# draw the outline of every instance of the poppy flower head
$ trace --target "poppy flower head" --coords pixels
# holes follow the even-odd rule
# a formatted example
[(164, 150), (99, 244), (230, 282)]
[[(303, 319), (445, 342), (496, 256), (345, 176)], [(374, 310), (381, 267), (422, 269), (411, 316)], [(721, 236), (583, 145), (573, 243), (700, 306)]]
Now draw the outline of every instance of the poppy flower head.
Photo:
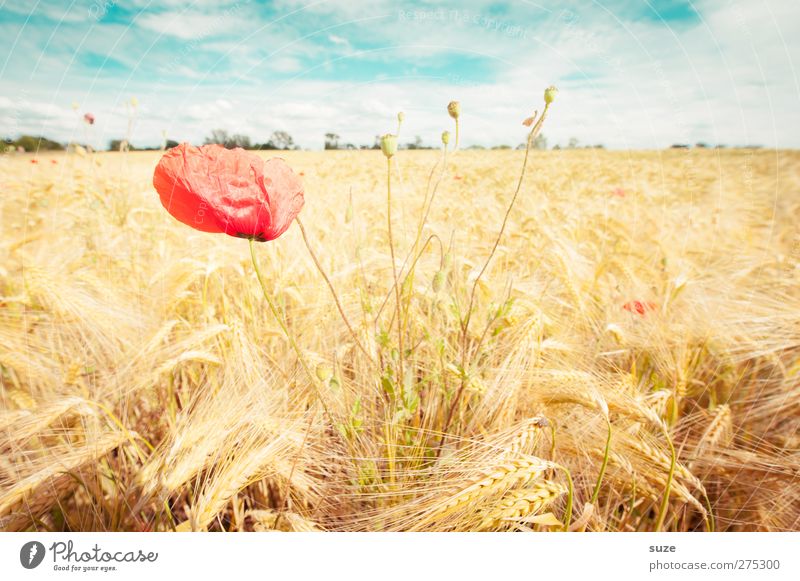
[(287, 230), (304, 205), (304, 192), (300, 179), (282, 158), (272, 158), (266, 162), (258, 156), (239, 148), (229, 150), (214, 144), (197, 147), (184, 143), (167, 151), (159, 162), (154, 172), (153, 183), (163, 205), (174, 218), (198, 230), (264, 241), (274, 240)]
[(628, 312), (637, 314), (643, 316), (649, 311), (653, 311), (657, 309), (657, 305), (650, 301), (646, 301), (634, 300), (628, 302), (624, 304), (622, 308)]
[(93, 114), (87, 112), (87, 113), (84, 114), (83, 118), (86, 123), (90, 125), (93, 125), (95, 121), (95, 118)]
[(612, 194), (617, 197), (622, 197), (623, 199), (626, 195), (626, 191), (622, 187), (618, 187), (613, 190)]

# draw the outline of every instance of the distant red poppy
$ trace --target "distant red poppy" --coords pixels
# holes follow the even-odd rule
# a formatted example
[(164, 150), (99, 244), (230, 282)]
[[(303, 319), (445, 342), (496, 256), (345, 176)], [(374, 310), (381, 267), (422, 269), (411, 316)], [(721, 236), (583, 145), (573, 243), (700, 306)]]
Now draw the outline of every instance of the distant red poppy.
[(620, 187), (613, 189), (613, 195), (619, 197), (625, 197), (626, 193), (624, 189)]
[(51, 159), (51, 164), (56, 164), (59, 162), (55, 159)]
[(624, 304), (622, 308), (627, 311), (633, 313), (643, 316), (649, 311), (653, 311), (657, 309), (657, 305), (653, 302), (649, 301), (644, 301), (634, 300), (628, 302)]
[(95, 122), (95, 118), (93, 114), (86, 112), (83, 117), (85, 122), (90, 125), (93, 125)]
[(38, 160), (36, 159), (31, 159), (30, 162), (32, 164), (38, 164)]
[(285, 232), (304, 206), (304, 191), (300, 179), (282, 158), (273, 158), (265, 162), (258, 156), (239, 148), (229, 150), (215, 144), (197, 147), (184, 143), (167, 151), (160, 160), (154, 172), (153, 184), (159, 195), (162, 204), (173, 217), (197, 230), (265, 241), (273, 240)]
[(454, 175), (456, 176), (453, 176), (453, 179), (457, 181), (463, 180), (462, 179), (462, 177), (458, 175)]

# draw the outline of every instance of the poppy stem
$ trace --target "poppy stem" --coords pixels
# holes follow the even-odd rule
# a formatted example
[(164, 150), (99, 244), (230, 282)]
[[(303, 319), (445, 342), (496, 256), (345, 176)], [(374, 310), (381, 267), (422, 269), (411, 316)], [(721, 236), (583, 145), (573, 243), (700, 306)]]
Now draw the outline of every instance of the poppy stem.
[(396, 312), (398, 331), (399, 367), (398, 381), (401, 386), (404, 379), (403, 366), (404, 353), (403, 352), (403, 328), (401, 314), (401, 299), (399, 282), (395, 257), (392, 228), (391, 209), (391, 187), (392, 157), (387, 157), (387, 210), (388, 236), (394, 281), (394, 285), (396, 300)]
[(465, 319), (462, 330), (463, 334), (462, 340), (465, 346), (475, 297), (476, 290), (480, 280), (487, 269), (498, 247), (506, 228), (509, 218), (519, 194), (525, 175), (531, 147), (532, 143), (540, 131), (549, 107), (549, 103), (545, 105), (541, 116), (528, 135), (523, 163), (517, 186), (505, 214), (500, 230), (494, 243), (493, 247), (482, 268), (473, 283), (470, 295), (470, 299)]
[(362, 344), (347, 317), (342, 306), (337, 293), (330, 279), (324, 270), (311, 246), (305, 229), (298, 215), (295, 220), (299, 227), (306, 247), (317, 269), (325, 281), (331, 292), (342, 319), (347, 327), (357, 346), (367, 357), (371, 363), (375, 363), (373, 358)]
[(266, 286), (256, 256), (254, 239), (250, 237), (249, 241), (251, 257), (257, 279), (261, 287), (263, 295), (268, 304), (273, 315), (297, 356), (302, 368), (308, 376), (314, 389), (315, 393), (329, 420), (333, 424), (333, 419), (317, 384), (317, 379), (315, 375), (311, 370), (293, 336), (290, 332)]
[[(456, 408), (466, 387), (468, 374), (467, 346), (469, 327), (475, 299), (476, 290), (481, 279), (495, 254), (507, 226), (508, 221), (522, 186), (526, 172), (531, 146), (540, 131), (550, 105), (546, 102), (542, 115), (534, 125), (528, 135), (523, 163), (517, 186), (504, 216), (502, 224), (491, 251), (479, 273), (473, 283), (467, 310), (462, 326), (461, 345), (461, 361), (462, 373), (461, 384), (450, 406), (442, 432), (442, 435), (437, 452), (437, 457), (447, 437), (447, 431), (450, 426)], [(458, 136), (458, 123), (456, 129)]]
[(609, 461), (610, 449), (612, 437), (612, 426), (608, 417), (606, 417), (607, 427), (607, 437), (603, 459), (596, 483), (590, 502), (591, 504), (596, 505), (601, 488), (602, 483), (607, 467)]
[(654, 529), (655, 533), (661, 531), (664, 523), (669, 504), (669, 500), (676, 467), (677, 455), (668, 429), (665, 424), (661, 426), (664, 433), (670, 452), (670, 463), (663, 497), (660, 505), (656, 523)]

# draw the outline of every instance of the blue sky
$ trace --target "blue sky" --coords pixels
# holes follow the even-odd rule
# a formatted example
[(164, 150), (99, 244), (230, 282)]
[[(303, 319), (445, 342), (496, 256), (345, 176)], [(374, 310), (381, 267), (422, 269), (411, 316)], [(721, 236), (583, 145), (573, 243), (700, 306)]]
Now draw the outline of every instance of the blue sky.
[[(265, 141), (273, 130), (288, 130), (303, 147), (320, 148), (325, 132), (336, 132), (347, 142), (371, 144), (375, 135), (394, 128), (396, 111), (406, 112), (405, 134), (435, 144), (442, 129), (450, 127), (444, 108), (452, 98), (462, 101), (465, 144), (518, 144), (525, 136), (520, 121), (541, 105), (542, 89), (555, 83), (561, 91), (546, 132), (550, 145), (576, 137), (582, 143), (601, 143), (613, 148), (660, 148), (675, 143), (763, 144), (768, 147), (800, 147), (800, 85), (794, 63), (800, 63), (800, 7), (795, 0), (619, 0), (560, 2), (417, 1), (233, 0), (43, 0), (27, 2), (0, 0), (0, 30), (5, 41), (0, 61), (0, 134), (35, 133), (62, 139), (89, 139), (102, 146), (127, 131), (126, 101), (135, 95), (139, 102), (132, 142), (141, 145), (159, 144), (163, 131), (172, 139), (200, 142), (214, 127), (247, 134), (256, 141)], [(98, 118), (88, 138), (71, 106), (74, 101)]]

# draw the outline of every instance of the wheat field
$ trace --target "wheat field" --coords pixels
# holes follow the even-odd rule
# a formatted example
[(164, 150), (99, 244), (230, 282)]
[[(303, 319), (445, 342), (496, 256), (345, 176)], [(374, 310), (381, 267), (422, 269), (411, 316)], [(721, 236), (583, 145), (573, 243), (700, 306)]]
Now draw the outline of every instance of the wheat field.
[[(380, 151), (284, 152), (282, 156), (304, 178), (306, 202), (301, 214), (307, 245), (296, 223), (278, 240), (253, 246), (265, 286), (260, 287), (246, 240), (191, 230), (165, 213), (151, 184), (159, 152), (4, 155), (0, 161), (0, 528), (4, 530), (109, 531), (684, 531), (800, 531), (800, 152), (692, 149), (648, 152), (533, 151), (505, 230), (481, 277), (521, 174), (523, 151), (398, 152), (391, 174), (391, 247), (387, 225), (387, 163)], [(269, 310), (264, 293), (273, 298), (286, 331)]]

